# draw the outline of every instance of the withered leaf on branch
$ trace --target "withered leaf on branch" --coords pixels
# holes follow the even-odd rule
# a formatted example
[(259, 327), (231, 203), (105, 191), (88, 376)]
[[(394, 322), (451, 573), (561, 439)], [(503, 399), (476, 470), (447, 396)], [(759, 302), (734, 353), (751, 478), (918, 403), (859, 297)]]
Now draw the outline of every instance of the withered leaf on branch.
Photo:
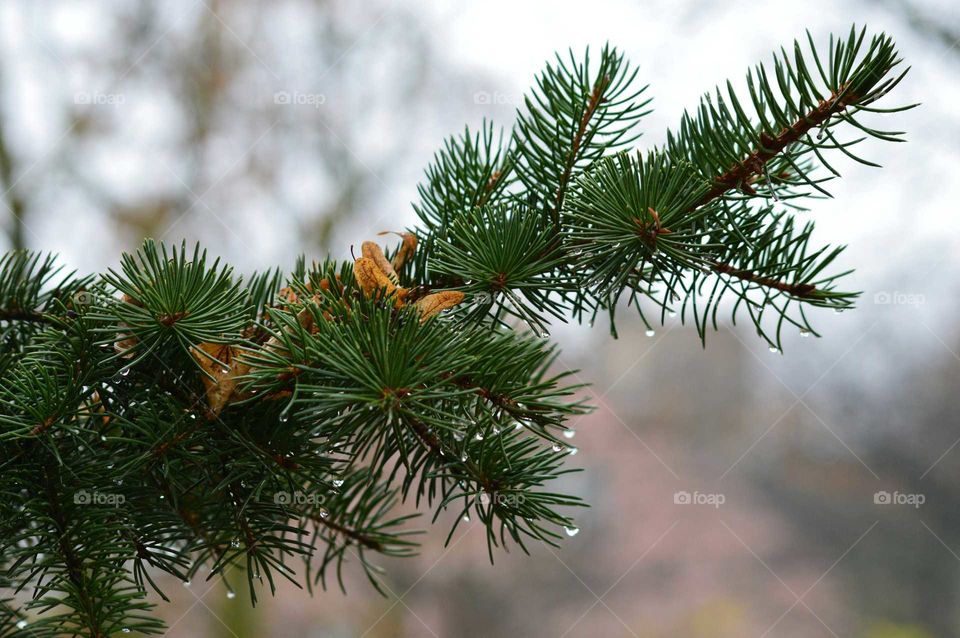
[(393, 284), (398, 284), (399, 280), (394, 268), (390, 261), (386, 259), (385, 255), (379, 245), (371, 241), (364, 241), (361, 246), (361, 249), (363, 257), (372, 260), (380, 270)]
[(418, 243), (417, 237), (411, 233), (398, 233), (390, 231), (385, 231), (378, 234), (380, 235), (391, 234), (395, 234), (401, 237), (402, 241), (401, 247), (393, 258), (391, 265), (395, 271), (401, 270), (403, 266), (412, 256), (416, 250)]
[(464, 298), (464, 293), (457, 291), (443, 291), (430, 294), (417, 301), (414, 305), (419, 311), (421, 316), (419, 321), (422, 323), (442, 311), (455, 306), (462, 302)]
[(372, 297), (382, 290), (389, 296), (395, 296), (395, 306), (399, 307), (403, 305), (407, 291), (395, 285), (390, 279), (379, 267), (373, 259), (362, 257), (354, 262), (354, 274), (365, 296)]
[(205, 387), (209, 414), (210, 418), (216, 418), (234, 395), (237, 383), (237, 377), (244, 375), (249, 371), (249, 366), (238, 358), (239, 348), (229, 344), (202, 343), (195, 347), (191, 348), (191, 354), (206, 374), (201, 377)]

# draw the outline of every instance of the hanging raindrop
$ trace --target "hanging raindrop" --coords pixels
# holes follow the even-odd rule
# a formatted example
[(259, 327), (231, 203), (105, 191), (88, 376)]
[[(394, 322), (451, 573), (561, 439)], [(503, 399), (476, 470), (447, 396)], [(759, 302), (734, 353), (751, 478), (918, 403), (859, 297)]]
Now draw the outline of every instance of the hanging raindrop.
[(564, 437), (568, 439), (572, 439), (576, 434), (576, 431), (572, 429), (568, 429), (563, 432)]
[(564, 446), (559, 443), (554, 443), (551, 449), (555, 452), (560, 452), (563, 450)]
[(651, 337), (655, 336), (655, 330), (651, 329), (647, 329), (645, 332), (645, 334), (647, 337)]
[(334, 487), (338, 488), (342, 487), (344, 483), (344, 479), (336, 479), (332, 482)]
[(572, 537), (576, 536), (579, 532), (579, 528), (575, 527), (564, 527), (565, 532), (567, 536)]
[(233, 599), (236, 597), (236, 593), (234, 591), (230, 590), (231, 591), (228, 591), (226, 595), (228, 599)]
[(811, 333), (807, 330), (805, 329), (801, 329), (800, 334), (801, 337), (805, 338), (809, 337)]

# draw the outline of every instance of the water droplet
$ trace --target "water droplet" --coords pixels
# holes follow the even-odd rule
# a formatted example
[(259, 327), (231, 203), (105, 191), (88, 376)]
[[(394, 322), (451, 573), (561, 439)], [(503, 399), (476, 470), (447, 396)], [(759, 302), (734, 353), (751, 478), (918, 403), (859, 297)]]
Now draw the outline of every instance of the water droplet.
[(338, 488), (342, 487), (344, 483), (344, 479), (334, 479), (332, 483), (334, 487)]
[(674, 311), (669, 311), (668, 314), (669, 317), (673, 318), (677, 317), (677, 313)]
[(189, 580), (183, 580), (182, 583), (184, 587), (190, 587), (191, 585), (191, 581)]
[(122, 633), (129, 633), (132, 631), (128, 628), (125, 627), (121, 629)]
[(326, 508), (322, 507), (318, 510), (320, 517), (325, 519), (329, 516), (329, 512)]
[(26, 620), (21, 620), (16, 623), (16, 627), (19, 629), (23, 629), (27, 627), (28, 623)]
[(576, 536), (579, 532), (579, 528), (575, 527), (564, 527), (565, 532), (567, 536), (572, 537)]
[(484, 440), (484, 437), (482, 433), (478, 432), (474, 435), (474, 439), (477, 441), (481, 441)]
[(289, 414), (285, 411), (280, 413), (278, 420), (282, 423), (286, 423), (289, 419)]
[(560, 452), (563, 450), (564, 446), (559, 443), (554, 443), (551, 449), (555, 452)]
[(124, 377), (128, 375), (130, 371), (130, 368), (125, 368), (120, 371), (120, 375)]
[(232, 539), (230, 543), (231, 548), (238, 548), (240, 547), (240, 543), (239, 539)]
[(563, 436), (568, 439), (572, 439), (576, 434), (576, 431), (572, 429), (568, 429), (563, 432)]
[(468, 456), (466, 452), (465, 452), (461, 454), (460, 458), (461, 462), (467, 462), (469, 457)]
[(806, 338), (810, 336), (810, 331), (803, 329), (800, 332), (800, 336), (804, 338)]
[(469, 523), (471, 519), (468, 513), (465, 513), (462, 518), (463, 521)]
[(572, 446), (568, 448), (568, 454), (572, 456), (577, 454), (579, 450), (577, 447)]
[(651, 329), (647, 329), (645, 332), (645, 334), (647, 337), (651, 337), (655, 336), (655, 330)]
[(769, 350), (771, 353), (778, 353), (779, 351), (779, 349), (775, 346), (771, 346), (770, 345)]
[(522, 422), (518, 420), (518, 421), (515, 422), (514, 430), (519, 430), (523, 428), (524, 426)]
[(228, 599), (233, 599), (236, 597), (236, 593), (234, 591), (230, 590), (231, 591), (228, 591), (226, 595)]
[(501, 431), (499, 427), (495, 425), (492, 428), (492, 433), (495, 435), (499, 435)]

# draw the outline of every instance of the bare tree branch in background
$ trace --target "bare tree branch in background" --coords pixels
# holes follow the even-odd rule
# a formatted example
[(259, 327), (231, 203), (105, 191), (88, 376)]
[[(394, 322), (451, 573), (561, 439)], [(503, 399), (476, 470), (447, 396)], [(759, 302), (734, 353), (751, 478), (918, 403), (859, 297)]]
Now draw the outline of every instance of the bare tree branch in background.
[[(46, 214), (69, 215), (72, 206), (103, 215), (127, 246), (149, 235), (235, 242), (240, 235), (229, 230), (263, 223), (267, 213), (281, 238), (312, 252), (327, 250), (333, 230), (345, 220), (381, 207), (391, 183), (438, 110), (454, 118), (457, 110), (432, 98), (440, 84), (456, 84), (419, 17), (391, 3), (306, 2), (289, 5), (228, 3), (206, 0), (187, 13), (149, 2), (101, 7), (93, 44), (75, 42), (51, 26), (48, 14), (63, 7), (20, 5), (16, 16), (33, 27), (23, 46), (38, 62), (16, 59), (53, 107), (43, 112), (57, 119), (48, 128), (66, 132), (53, 149), (30, 148), (31, 140), (4, 138), (0, 162), (5, 189), (22, 177), (23, 183), (8, 195), (8, 204), (20, 218), (38, 202), (57, 202), (57, 211), (37, 211), (38, 224)], [(5, 107), (0, 132), (21, 126), (21, 102)], [(318, 96), (319, 104), (283, 103), (278, 94)], [(24, 245), (22, 223), (10, 226), (10, 243)], [(13, 158), (41, 164), (22, 176)], [(299, 26), (295, 43), (284, 35), (292, 20)], [(355, 81), (373, 72), (388, 78), (383, 82)], [(377, 130), (392, 130), (389, 142), (379, 140)], [(395, 60), (385, 72), (379, 59)]]

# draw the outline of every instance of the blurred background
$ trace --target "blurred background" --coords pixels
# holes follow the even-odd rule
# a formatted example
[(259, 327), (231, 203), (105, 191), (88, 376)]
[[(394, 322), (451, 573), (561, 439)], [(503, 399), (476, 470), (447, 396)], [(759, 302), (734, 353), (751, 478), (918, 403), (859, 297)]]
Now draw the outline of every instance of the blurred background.
[(846, 286), (866, 291), (856, 312), (815, 315), (822, 338), (788, 338), (784, 353), (772, 353), (747, 329), (723, 324), (702, 349), (694, 331), (671, 320), (648, 338), (640, 322), (623, 313), (617, 342), (600, 326), (555, 325), (564, 354), (557, 365), (580, 369), (599, 410), (575, 423), (579, 473), (563, 485), (593, 505), (579, 517), (581, 531), (557, 549), (536, 546), (529, 557), (515, 551), (488, 562), (482, 529), (464, 525), (445, 549), (446, 519), (434, 528), (417, 560), (384, 561), (389, 597), (379, 597), (355, 569), (347, 573), (348, 596), (334, 590), (311, 597), (286, 585), (252, 611), (241, 596), (230, 600), (221, 583), (164, 583), (174, 603), (158, 607), (174, 636), (297, 637), (477, 636), (802, 637), (924, 638), (960, 635), (960, 338), (958, 330), (960, 242), (960, 7), (952, 0), (843, 0), (796, 2), (712, 2), (697, 0), (489, 1), (138, 1), (11, 0), (0, 5), (0, 213), (4, 245), (57, 251), (68, 265), (87, 272), (113, 265), (145, 236), (202, 243), (244, 272), (293, 261), (293, 255), (346, 257), (351, 244), (416, 223), (411, 207), (420, 175), (443, 138), (487, 117), (508, 126), (525, 89), (552, 52), (612, 41), (637, 65), (655, 100), (640, 144), (657, 144), (703, 91), (728, 78), (740, 82), (747, 68), (809, 29), (819, 41), (856, 23), (894, 34), (912, 71), (890, 102), (923, 102), (921, 108), (891, 117), (892, 128), (908, 131), (908, 145), (874, 145), (862, 153), (885, 164), (882, 171), (836, 160), (846, 177), (831, 185), (835, 200), (816, 202), (811, 214), (823, 242), (850, 244), (841, 265), (857, 268)]

